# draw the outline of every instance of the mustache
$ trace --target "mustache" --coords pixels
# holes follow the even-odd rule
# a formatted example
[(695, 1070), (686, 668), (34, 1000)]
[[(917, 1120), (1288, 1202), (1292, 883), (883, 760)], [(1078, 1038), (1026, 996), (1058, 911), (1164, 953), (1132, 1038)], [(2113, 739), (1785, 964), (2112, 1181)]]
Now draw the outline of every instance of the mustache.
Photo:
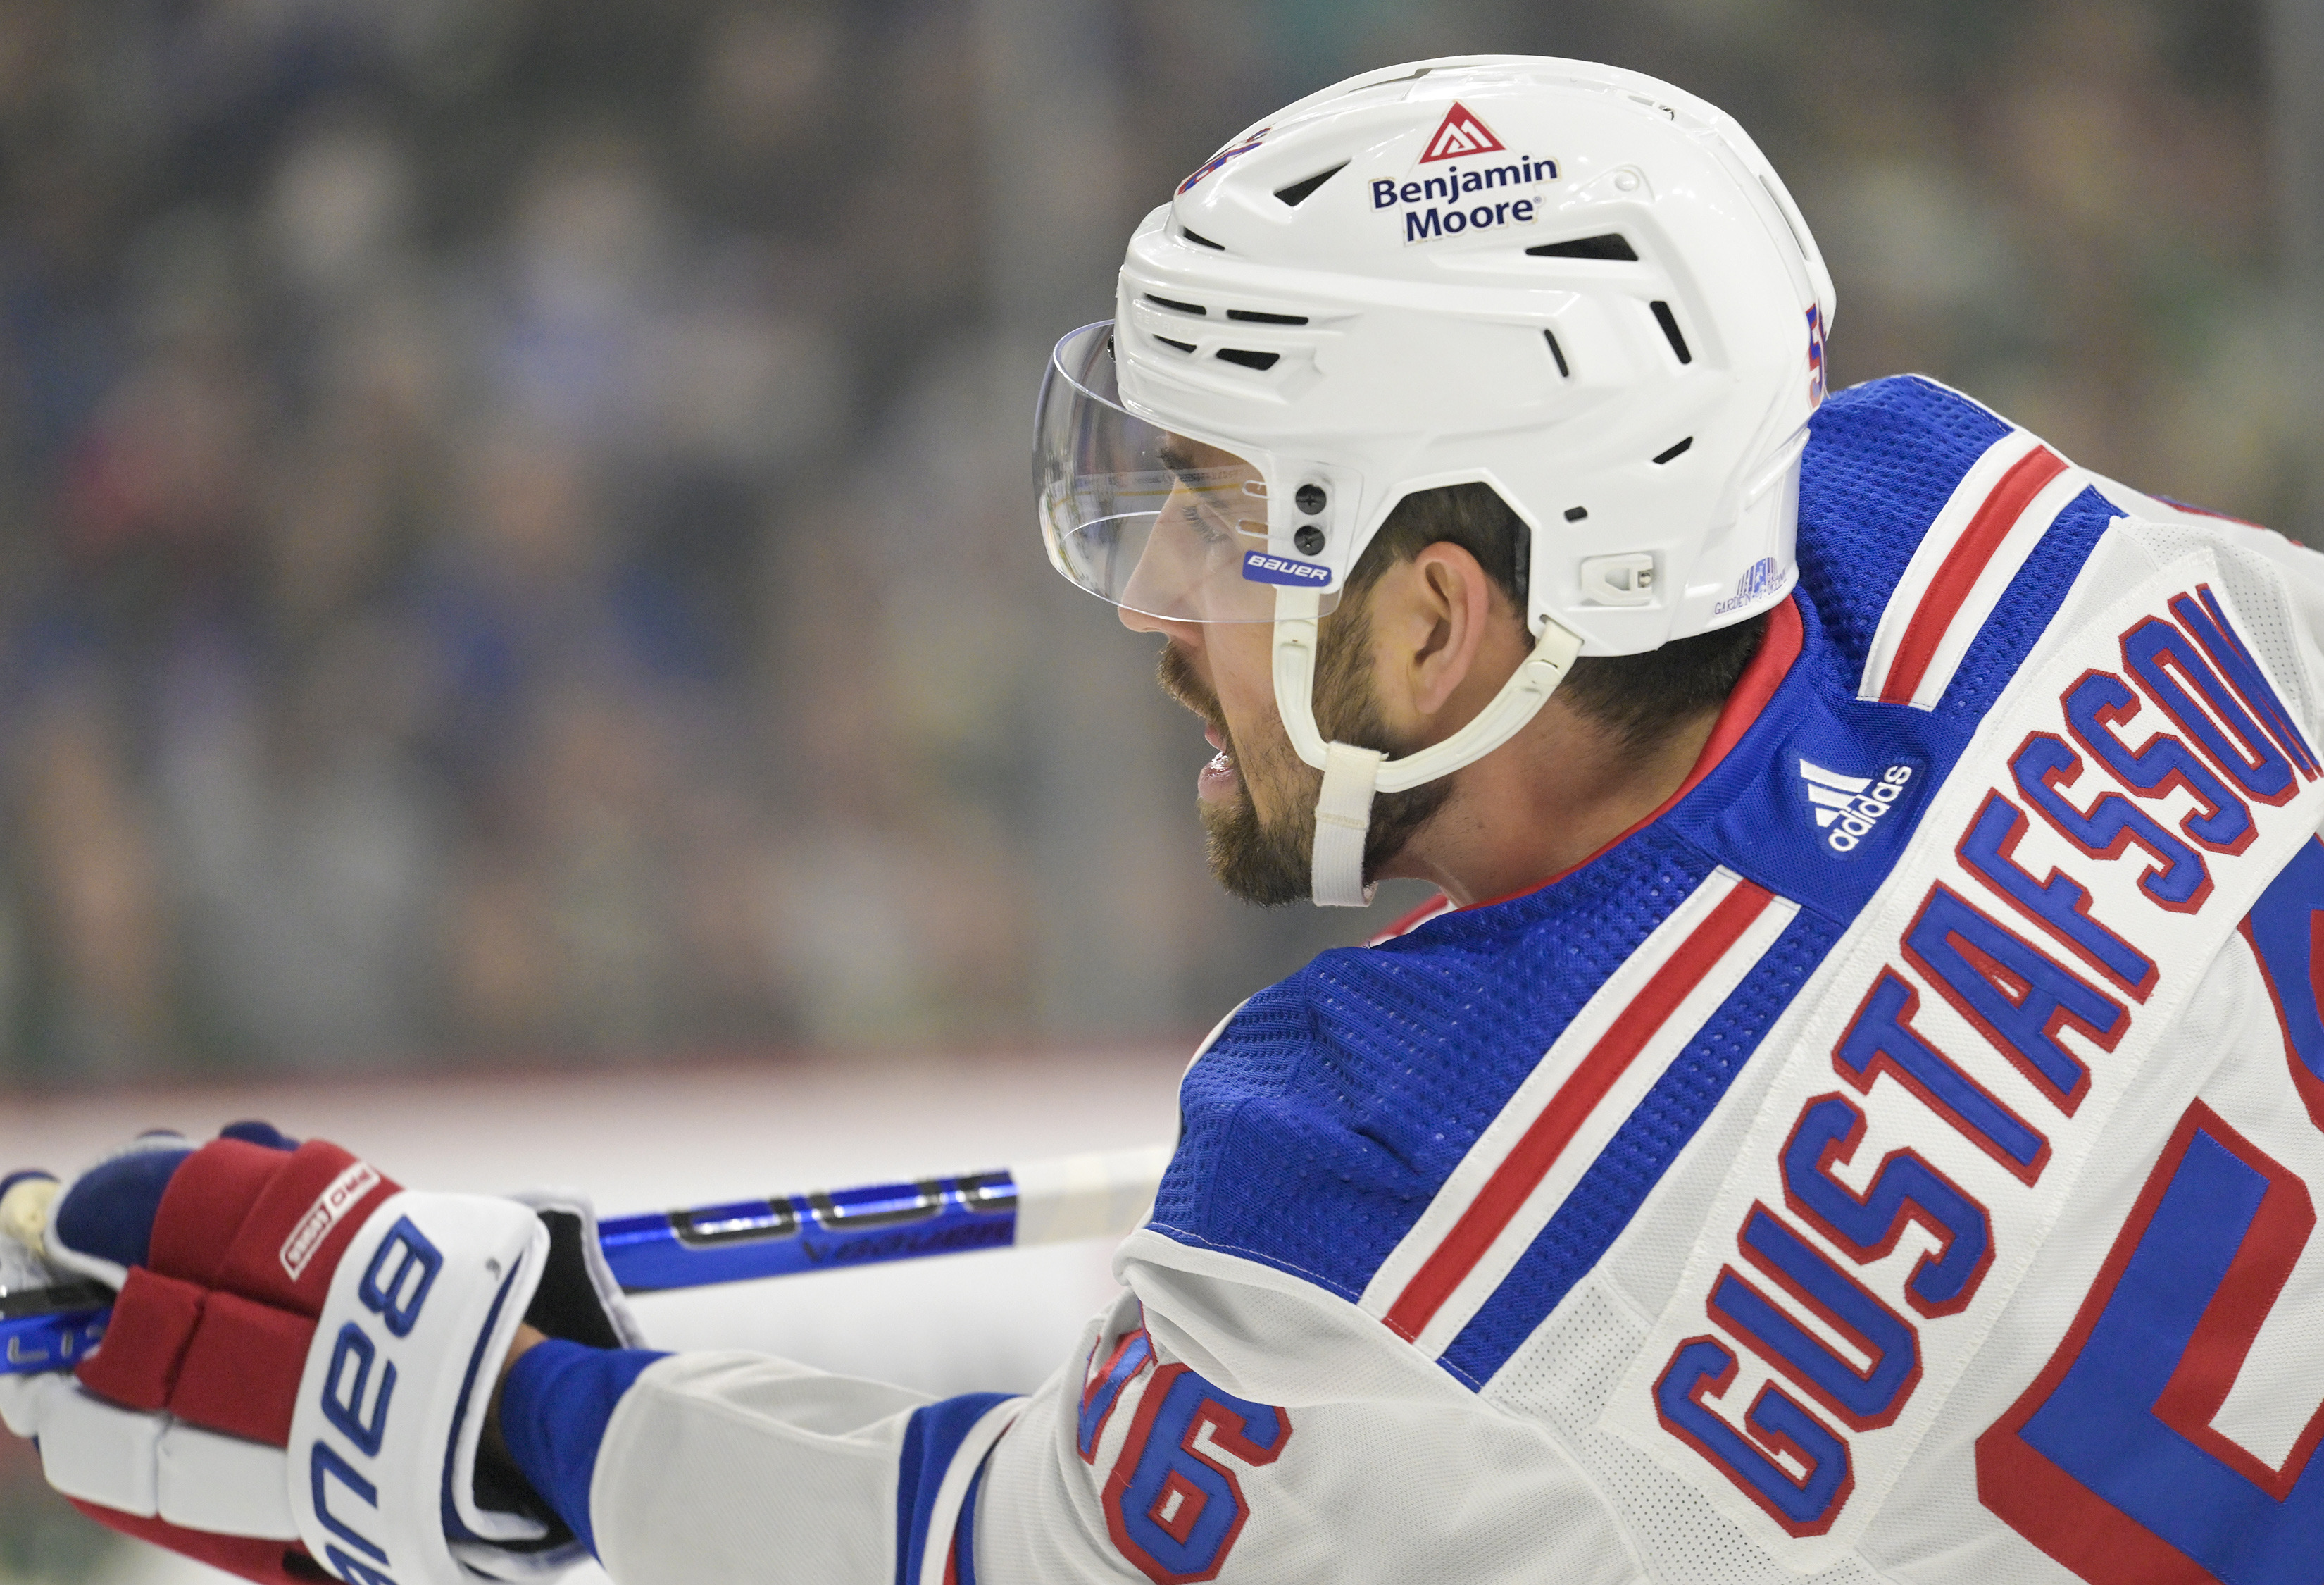
[(1234, 757), (1233, 740), (1215, 691), (1197, 673), (1184, 650), (1175, 642), (1167, 643), (1157, 660), (1157, 684), (1174, 700), (1202, 718), (1218, 734), (1231, 759)]

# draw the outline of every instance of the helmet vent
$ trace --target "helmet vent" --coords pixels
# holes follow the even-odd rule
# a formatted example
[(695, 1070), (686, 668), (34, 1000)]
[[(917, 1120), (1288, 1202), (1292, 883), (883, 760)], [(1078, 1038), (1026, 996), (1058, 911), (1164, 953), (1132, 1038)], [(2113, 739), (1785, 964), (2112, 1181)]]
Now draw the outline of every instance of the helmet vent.
[(1637, 262), (1638, 255), (1624, 236), (1618, 233), (1609, 233), (1538, 245), (1524, 250), (1529, 256), (1574, 258), (1625, 262)]
[(1275, 191), (1274, 196), (1287, 207), (1296, 207), (1323, 184), (1346, 166), (1347, 161)]
[(1146, 301), (1169, 310), (1197, 316), (1206, 316), (1206, 310), (1204, 306), (1167, 299), (1152, 293), (1145, 293)]
[(1215, 355), (1219, 359), (1262, 372), (1270, 369), (1280, 358), (1279, 353), (1236, 348), (1222, 348)]
[(1684, 366), (1693, 361), (1692, 353), (1669, 304), (1665, 301), (1655, 300), (1649, 306), (1680, 363)]
[(1163, 345), (1170, 347), (1184, 353), (1192, 354), (1195, 349), (1195, 345), (1157, 335), (1154, 339)]
[(1559, 343), (1553, 331), (1545, 329), (1545, 336), (1550, 354), (1554, 360), (1561, 378), (1571, 378), (1570, 370)]
[(1680, 440), (1652, 459), (1655, 465), (1665, 465), (1692, 448), (1693, 437), (1690, 436)]
[(1307, 316), (1274, 313), (1258, 311), (1231, 309), (1226, 311), (1226, 317), (1230, 320), (1248, 322), (1301, 326), (1308, 323)]
[(1199, 246), (1217, 251), (1225, 251), (1224, 246), (1195, 233), (1181, 226), (1181, 235), (1185, 239)]

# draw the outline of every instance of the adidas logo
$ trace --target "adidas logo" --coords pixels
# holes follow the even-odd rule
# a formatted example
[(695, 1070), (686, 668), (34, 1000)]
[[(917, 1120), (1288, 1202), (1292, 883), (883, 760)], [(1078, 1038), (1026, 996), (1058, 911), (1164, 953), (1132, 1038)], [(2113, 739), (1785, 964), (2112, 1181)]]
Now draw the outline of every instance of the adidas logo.
[(1826, 845), (1837, 853), (1853, 851), (1901, 797), (1914, 773), (1910, 765), (1892, 765), (1877, 778), (1849, 776), (1803, 758), (1798, 761), (1799, 772), (1818, 827), (1827, 831)]

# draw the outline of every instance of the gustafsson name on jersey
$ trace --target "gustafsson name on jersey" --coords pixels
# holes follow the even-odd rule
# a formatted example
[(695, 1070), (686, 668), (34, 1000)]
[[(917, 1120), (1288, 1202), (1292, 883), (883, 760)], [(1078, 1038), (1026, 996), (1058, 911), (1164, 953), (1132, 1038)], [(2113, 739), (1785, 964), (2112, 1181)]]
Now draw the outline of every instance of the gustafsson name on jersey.
[(1376, 211), (1400, 209), (1405, 241), (1409, 245), (1434, 238), (1536, 222), (1543, 204), (1539, 195), (1521, 195), (1521, 190), (1538, 187), (1558, 178), (1556, 161), (1521, 154), (1502, 162), (1462, 169), (1451, 166), (1440, 172), (1398, 181), (1382, 177), (1370, 181), (1371, 204)]
[[(1616, 1398), (1618, 1429), (1746, 1524), (1771, 1521), (1787, 1563), (1805, 1573), (1833, 1565), (1886, 1500), (2055, 1219), (2095, 1141), (2189, 990), (2318, 826), (2324, 768), (2213, 589), (2163, 570), (2098, 617), (2011, 695), (1986, 755), (1956, 767), (1882, 917), (1868, 921), (1849, 964), (1788, 1052), (1686, 1272)], [(2174, 1382), (2197, 1368), (2197, 1340), (2140, 1317), (2144, 1290), (2119, 1300), (2103, 1273), (2084, 1311), (2104, 1300), (2110, 1319), (2067, 1334), (2051, 1360), (2009, 1364), (2025, 1395), (2001, 1420), (1973, 1427), (1978, 1500), (2052, 1556), (2098, 1555), (2078, 1525), (2125, 1555), (2211, 1497), (2115, 1482), (2124, 1437), (2182, 1446), (2211, 1409), (2175, 1426), (2151, 1386), (2118, 1423), (2089, 1406), (2135, 1397), (2126, 1349)], [(2288, 984), (2311, 976), (2313, 902), (2299, 898), (2287, 962), (2269, 965), (2269, 937), (2246, 925), (2264, 971)], [(2233, 1248), (2252, 1236), (2221, 1196), (2172, 1237)], [(2255, 1277), (2235, 1312), (2249, 1339), (2275, 1301)], [(2139, 1205), (2151, 1207), (2179, 1170), (2167, 1151)], [(2180, 1126), (2224, 1137), (2199, 1100)], [(2242, 1355), (2219, 1353), (2200, 1367), (2234, 1377)], [(2275, 1523), (2254, 1487), (2246, 1529)], [(2098, 1384), (2079, 1398), (2059, 1386), (2079, 1369)], [(2115, 1509), (2060, 1497), (2104, 1490)], [(2200, 1534), (2228, 1534), (2229, 1521), (2204, 1515)]]

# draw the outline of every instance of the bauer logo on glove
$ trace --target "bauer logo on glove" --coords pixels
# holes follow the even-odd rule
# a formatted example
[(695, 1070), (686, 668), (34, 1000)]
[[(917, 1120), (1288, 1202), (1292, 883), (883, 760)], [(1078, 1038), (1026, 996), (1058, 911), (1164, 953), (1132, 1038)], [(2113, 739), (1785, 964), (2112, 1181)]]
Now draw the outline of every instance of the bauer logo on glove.
[(49, 1481), (100, 1522), (267, 1585), (314, 1580), (319, 1565), (349, 1585), (456, 1585), (485, 1573), (510, 1579), (562, 1569), (581, 1554), (569, 1532), (525, 1492), (477, 1497), (477, 1448), (496, 1364), (525, 1320), (552, 1334), (604, 1345), (636, 1341), (636, 1330), (600, 1260), (552, 1273), (595, 1247), (592, 1211), (576, 1197), (499, 1198), (411, 1192), (335, 1145), (291, 1142), (264, 1125), (239, 1125), (199, 1149), (175, 1135), (149, 1135), (62, 1189), (13, 1196), (18, 1212), (34, 1198), (44, 1201), (37, 1228), (3, 1229), (55, 1265), (119, 1291), (104, 1343), (75, 1373), (9, 1378), (9, 1426), (38, 1440)]

